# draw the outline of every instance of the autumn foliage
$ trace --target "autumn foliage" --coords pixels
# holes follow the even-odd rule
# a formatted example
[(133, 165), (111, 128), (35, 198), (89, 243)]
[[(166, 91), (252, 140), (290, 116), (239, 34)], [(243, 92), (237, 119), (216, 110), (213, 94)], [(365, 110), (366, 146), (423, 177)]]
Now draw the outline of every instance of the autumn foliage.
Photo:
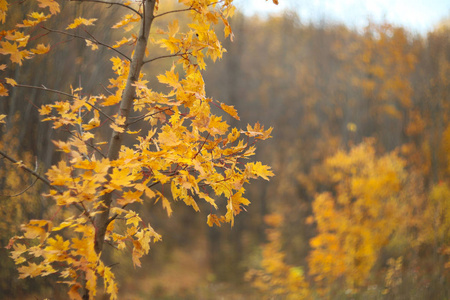
[[(241, 14), (230, 0), (130, 1), (75, 0), (71, 1), (48, 0), (0, 1), (0, 127), (0, 293), (14, 299), (42, 298), (207, 299), (448, 299), (450, 295), (450, 32), (447, 19), (424, 35), (390, 24), (367, 21), (367, 26), (355, 29), (325, 20), (309, 22), (292, 11), (261, 17)], [(272, 5), (278, 1), (260, 1), (259, 5)]]
[[(62, 154), (62, 159), (50, 168), (41, 179), (50, 187), (44, 196), (52, 199), (60, 209), (52, 219), (36, 219), (22, 225), (23, 234), (11, 238), (8, 246), (22, 278), (58, 274), (59, 282), (70, 286), (68, 294), (71, 299), (94, 298), (97, 294), (97, 286), (102, 280), (105, 291), (113, 299), (117, 298), (118, 289), (113, 271), (101, 259), (105, 242), (122, 251), (130, 251), (133, 264), (140, 267), (140, 258), (149, 252), (151, 244), (162, 239), (149, 223), (131, 208), (132, 204), (153, 201), (161, 204), (169, 217), (173, 212), (173, 202), (181, 201), (199, 212), (202, 200), (220, 213), (208, 214), (207, 223), (211, 226), (226, 223), (234, 224), (234, 218), (251, 202), (244, 197), (245, 185), (251, 179), (261, 177), (267, 180), (273, 175), (269, 167), (257, 162), (246, 162), (255, 152), (255, 142), (270, 138), (271, 128), (266, 129), (258, 123), (243, 130), (231, 128), (223, 118), (213, 113), (210, 106), (216, 106), (235, 119), (240, 119), (233, 107), (207, 97), (202, 72), (206, 68), (206, 58), (214, 61), (222, 57), (224, 50), (212, 26), (220, 21), (224, 24), (225, 38), (233, 34), (227, 20), (235, 12), (231, 1), (180, 1), (191, 21), (182, 31), (176, 19), (150, 37), (150, 32), (153, 22), (173, 12), (159, 12), (159, 2), (154, 0), (118, 4), (127, 12), (110, 30), (120, 30), (123, 39), (113, 44), (105, 44), (97, 40), (90, 31), (98, 19), (79, 16), (57, 22), (60, 28), (48, 28), (46, 22), (60, 13), (61, 5), (55, 0), (39, 0), (36, 7), (19, 24), (7, 23), (10, 28), (2, 33), (0, 54), (9, 56), (10, 62), (6, 68), (20, 66), (35, 56), (58, 50), (57, 44), (39, 44), (34, 41), (47, 34), (67, 36), (82, 40), (94, 51), (101, 46), (111, 50), (110, 64), (115, 75), (106, 88), (107, 93), (86, 94), (81, 86), (75, 88), (68, 86), (50, 88), (35, 85), (31, 88), (44, 90), (57, 99), (41, 106), (39, 110), (43, 122), (51, 122), (53, 129), (63, 128), (69, 134), (66, 139), (52, 141)], [(153, 47), (165, 49), (167, 58), (176, 58), (169, 69), (155, 78), (148, 78), (141, 70), (142, 66), (162, 57), (151, 57)], [(8, 78), (0, 86), (2, 95), (7, 96), (14, 88), (30, 88), (27, 84)], [(1, 22), (6, 23), (10, 5), (22, 5), (1, 1)], [(149, 86), (155, 80), (167, 87), (159, 91)], [(14, 162), (13, 154), (1, 152), (4, 157)], [(106, 136), (99, 131), (109, 126), (110, 135)], [(133, 138), (133, 142), (124, 144), (125, 137)], [(76, 5), (90, 5), (82, 1)], [(24, 164), (17, 161), (19, 169)]]

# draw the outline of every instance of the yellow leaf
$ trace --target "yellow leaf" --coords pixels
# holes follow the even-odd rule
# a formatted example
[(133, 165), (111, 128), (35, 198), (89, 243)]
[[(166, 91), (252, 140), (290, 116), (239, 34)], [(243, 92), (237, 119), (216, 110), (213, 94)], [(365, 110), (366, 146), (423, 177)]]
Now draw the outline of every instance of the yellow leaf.
[(131, 134), (137, 134), (142, 130), (140, 129), (136, 131), (127, 130), (126, 133)]
[(5, 39), (6, 39), (20, 43), (17, 45), (20, 47), (25, 47), (27, 44), (30, 37), (29, 35), (25, 35), (25, 34), (19, 31), (15, 30), (11, 31), (8, 31), (5, 37)]
[(142, 201), (141, 197), (143, 193), (142, 191), (136, 191), (134, 192), (130, 191), (126, 191), (128, 192), (124, 192), (122, 198), (118, 199), (117, 202), (119, 205), (123, 206), (136, 202), (138, 202), (142, 203)]
[(90, 40), (86, 39), (85, 41), (87, 46), (91, 48), (91, 50), (97, 50), (99, 48), (98, 45)]
[(19, 279), (23, 279), (29, 277), (35, 277), (41, 274), (43, 270), (43, 269), (42, 265), (38, 265), (34, 263), (29, 263), (28, 266), (22, 266), (18, 268), (19, 274), (20, 272)]
[(124, 44), (127, 43), (131, 41), (131, 38), (129, 38), (123, 37), (122, 40), (116, 42), (112, 47), (114, 48), (118, 48)]
[(175, 19), (172, 23), (169, 23), (168, 27), (169, 29), (169, 33), (168, 33), (170, 37), (176, 36), (175, 35), (179, 30), (179, 24), (177, 19)]
[(8, 8), (8, 2), (5, 0), (0, 0), (0, 21), (3, 25), (5, 22), (6, 15)]
[(20, 50), (18, 49), (18, 45), (15, 43), (10, 43), (6, 41), (2, 41), (1, 43), (0, 41), (0, 54), (6, 55), (10, 55), (10, 58), (11, 62), (17, 63), (22, 66), (22, 60), (31, 58), (31, 54), (32, 53), (27, 50)]
[(5, 123), (4, 119), (6, 118), (6, 115), (2, 114), (0, 114), (0, 123)]
[(200, 192), (199, 195), (200, 198), (202, 198), (212, 205), (215, 209), (218, 209), (217, 204), (216, 206), (215, 200), (207, 195), (207, 194)]
[(158, 136), (158, 140), (161, 146), (174, 147), (180, 144), (181, 142), (173, 131), (162, 131)]
[(43, 13), (32, 12), (32, 13), (27, 16), (31, 18), (36, 20), (28, 20), (30, 19), (24, 20), (22, 24), (17, 24), (16, 27), (31, 27), (36, 25), (44, 21), (45, 21), (51, 17), (51, 14), (47, 15), (46, 15)]
[(56, 146), (62, 151), (66, 153), (70, 153), (71, 151), (71, 145), (72, 144), (61, 141), (52, 141), (55, 145)]
[(39, 110), (39, 114), (42, 115), (47, 115), (51, 113), (52, 109), (53, 108), (49, 105), (42, 105), (40, 109)]
[(104, 106), (109, 106), (114, 105), (120, 102), (121, 101), (121, 97), (120, 93), (117, 93), (113, 95), (109, 95), (101, 105)]
[(225, 218), (222, 216), (219, 218), (217, 215), (213, 214), (209, 214), (207, 217), (207, 222), (208, 226), (212, 227), (214, 224), (220, 227), (221, 227), (221, 223), (225, 222)]
[(270, 172), (270, 167), (262, 164), (261, 162), (258, 162), (254, 163), (248, 163), (247, 166), (247, 171), (248, 169), (251, 174), (261, 177), (266, 180), (269, 180), (268, 176), (274, 176), (274, 174), (271, 170)]
[(49, 50), (50, 52), (50, 45), (46, 46), (43, 44), (39, 44), (35, 49), (31, 49), (31, 53), (32, 52), (36, 54), (44, 54), (48, 52)]
[(119, 133), (123, 133), (124, 131), (124, 127), (119, 126), (114, 123), (111, 123), (110, 126), (113, 130)]
[(160, 83), (166, 84), (175, 88), (179, 87), (180, 85), (179, 81), (179, 77), (178, 73), (175, 73), (174, 70), (174, 65), (170, 71), (166, 71), (165, 75), (158, 75), (157, 77)]
[(47, 230), (51, 230), (52, 224), (50, 221), (42, 220), (31, 220), (28, 224), (24, 225), (21, 226), (22, 230), (26, 233), (24, 233), (24, 237), (28, 239), (33, 239), (39, 237), (40, 239), (40, 243), (43, 243), (45, 239), (47, 236)]
[(124, 26), (130, 23), (131, 22), (138, 22), (140, 19), (140, 17), (132, 14), (127, 14), (129, 15), (125, 15), (122, 20), (115, 24), (112, 28), (119, 28)]
[(237, 120), (241, 120), (240, 119), (237, 113), (237, 110), (232, 106), (227, 105), (223, 103), (221, 103), (221, 107), (224, 111)]
[(171, 216), (173, 211), (172, 211), (170, 202), (169, 201), (167, 198), (161, 195), (163, 208), (165, 209), (169, 217)]
[(52, 231), (58, 231), (63, 229), (72, 225), (73, 223), (68, 221), (64, 221), (66, 222), (62, 222), (59, 226), (53, 228)]
[(95, 18), (87, 19), (79, 17), (74, 20), (74, 22), (69, 25), (68, 26), (66, 29), (72, 29), (76, 28), (81, 25), (89, 26), (94, 25), (94, 23), (97, 19)]

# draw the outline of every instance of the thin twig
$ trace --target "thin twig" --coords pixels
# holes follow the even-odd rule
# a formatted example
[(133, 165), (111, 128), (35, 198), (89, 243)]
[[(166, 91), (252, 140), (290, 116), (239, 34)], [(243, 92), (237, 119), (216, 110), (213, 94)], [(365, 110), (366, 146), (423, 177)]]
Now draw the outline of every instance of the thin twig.
[(99, 149), (92, 144), (90, 144), (86, 141), (85, 141), (79, 136), (73, 133), (69, 130), (67, 130), (68, 133), (78, 139), (82, 141), (85, 145), (90, 147), (96, 151), (98, 153), (104, 158), (108, 157)]
[[(160, 17), (168, 14), (181, 12), (190, 11), (198, 11), (195, 8), (191, 7), (190, 8), (182, 9), (175, 10), (162, 13), (154, 16), (154, 18)], [(207, 6), (211, 6), (223, 2), (223, 0), (219, 0), (221, 1), (214, 2), (207, 5)]]
[(131, 125), (140, 121), (143, 119), (147, 118), (148, 117), (152, 117), (152, 116), (163, 112), (169, 110), (173, 110), (171, 109), (173, 108), (169, 107), (153, 113), (146, 114), (142, 116), (138, 117), (139, 118), (131, 122), (129, 122), (125, 125), (127, 126)]
[(167, 55), (165, 55), (157, 57), (147, 60), (143, 62), (143, 65), (147, 63), (149, 63), (160, 59), (174, 57), (180, 56), (183, 57), (185, 55), (193, 54), (190, 52), (186, 52), (182, 53), (176, 52), (178, 53)]
[(10, 198), (19, 196), (23, 194), (35, 184), (39, 178), (37, 176), (35, 179), (30, 185), (20, 192), (16, 194), (12, 195), (0, 195), (2, 196)]
[[(131, 61), (131, 58), (130, 58), (125, 54), (113, 47), (109, 45), (99, 41), (95, 39), (92, 39), (75, 34), (73, 34), (63, 31), (52, 29), (48, 28), (44, 26), (41, 26), (41, 28), (50, 32), (58, 33), (76, 38), (85, 40), (89, 40), (90, 42), (98, 44), (107, 48), (114, 51), (125, 58), (129, 61)], [(85, 0), (79, 0), (82, 1), (87, 1)], [(75, 0), (71, 0), (73, 1)]]
[(168, 14), (182, 12), (195, 10), (194, 8), (190, 7), (190, 8), (174, 10), (162, 13), (154, 16), (154, 18), (162, 17), (163, 16)]
[[(57, 187), (53, 186), (49, 180), (44, 177), (43, 178), (40, 174), (21, 163), (20, 166), (20, 167), (42, 181), (44, 183), (50, 187), (54, 189), (59, 193), (61, 194), (63, 193), (62, 190)], [(19, 161), (16, 160), (10, 156), (6, 153), (1, 150), (0, 151), (0, 155), (2, 155), (2, 156), (10, 161), (15, 164), (19, 164)]]
[[(28, 172), (40, 180), (52, 189), (56, 190), (59, 194), (63, 194), (63, 191), (59, 188), (53, 185), (52, 185), (50, 181), (44, 177), (43, 178), (40, 174), (21, 163), (10, 156), (1, 150), (0, 151), (0, 155), (7, 159), (13, 163), (18, 165), (24, 170)], [(86, 209), (84, 209), (77, 203), (72, 203), (77, 209), (84, 213), (86, 213)]]
[(205, 139), (197, 152), (192, 159), (195, 159), (201, 151), (206, 142), (209, 138), (210, 134), (210, 132), (208, 132), (208, 134), (206, 138)]
[(68, 0), (70, 1), (87, 2), (91, 2), (104, 4), (113, 5), (118, 5), (127, 8), (131, 10), (135, 13), (138, 14), (142, 19), (142, 15), (138, 11), (131, 7), (122, 3), (114, 2), (105, 1), (95, 0)]

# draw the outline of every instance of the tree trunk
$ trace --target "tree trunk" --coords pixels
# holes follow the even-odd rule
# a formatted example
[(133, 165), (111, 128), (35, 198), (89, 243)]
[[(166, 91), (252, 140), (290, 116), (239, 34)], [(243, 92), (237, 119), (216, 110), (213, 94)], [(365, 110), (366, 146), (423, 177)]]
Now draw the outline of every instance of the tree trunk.
[[(139, 34), (133, 56), (131, 60), (130, 68), (125, 89), (124, 89), (120, 105), (119, 116), (125, 117), (125, 124), (127, 124), (129, 112), (131, 110), (136, 88), (133, 85), (136, 80), (138, 80), (144, 57), (151, 26), (154, 16), (154, 9), (156, 0), (143, 0), (144, 4), (143, 15)], [(107, 193), (102, 198), (103, 205), (99, 206), (97, 212), (99, 212), (94, 219), (94, 225), (96, 230), (95, 245), (95, 250), (99, 255), (102, 251), (105, 234), (109, 221), (109, 215), (112, 198), (112, 193)], [(118, 158), (120, 149), (123, 142), (123, 134), (113, 131), (111, 138), (109, 150), (107, 156), (109, 160), (114, 160)]]

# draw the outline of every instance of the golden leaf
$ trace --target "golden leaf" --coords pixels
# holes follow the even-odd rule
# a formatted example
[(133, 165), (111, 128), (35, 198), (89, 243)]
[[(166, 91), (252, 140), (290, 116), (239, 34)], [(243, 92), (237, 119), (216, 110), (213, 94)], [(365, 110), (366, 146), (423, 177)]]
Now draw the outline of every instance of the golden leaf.
[(94, 23), (97, 19), (95, 18), (87, 19), (79, 17), (74, 20), (74, 22), (69, 25), (68, 25), (66, 29), (72, 29), (76, 28), (81, 25), (90, 26), (94, 25)]
[(35, 49), (31, 49), (31, 53), (32, 52), (36, 54), (44, 54), (50, 51), (50, 45), (46, 46), (43, 44), (38, 44), (38, 45)]
[(227, 105), (223, 103), (221, 103), (221, 107), (224, 111), (237, 120), (241, 120), (240, 119), (237, 113), (237, 110), (232, 106)]

